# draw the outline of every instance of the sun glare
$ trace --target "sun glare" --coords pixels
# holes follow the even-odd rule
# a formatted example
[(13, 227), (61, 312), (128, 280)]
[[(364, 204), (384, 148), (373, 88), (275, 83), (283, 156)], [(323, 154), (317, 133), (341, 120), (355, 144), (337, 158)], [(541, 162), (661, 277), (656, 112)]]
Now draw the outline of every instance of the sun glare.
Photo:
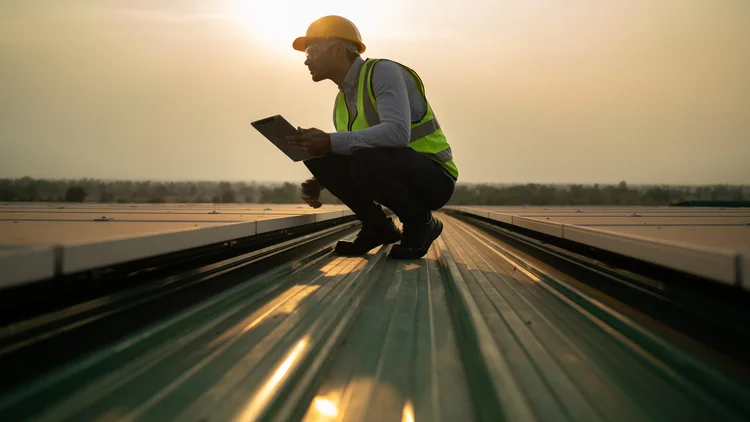
[(367, 34), (373, 34), (376, 29), (372, 24), (378, 21), (379, 15), (364, 3), (354, 3), (350, 1), (336, 0), (319, 0), (314, 2), (307, 0), (233, 0), (231, 13), (246, 30), (249, 36), (255, 38), (263, 44), (273, 49), (280, 48), (288, 48), (291, 52), (291, 45), (294, 39), (299, 36), (304, 36), (308, 26), (316, 19), (326, 15), (340, 15), (352, 20), (359, 29), (367, 45)]

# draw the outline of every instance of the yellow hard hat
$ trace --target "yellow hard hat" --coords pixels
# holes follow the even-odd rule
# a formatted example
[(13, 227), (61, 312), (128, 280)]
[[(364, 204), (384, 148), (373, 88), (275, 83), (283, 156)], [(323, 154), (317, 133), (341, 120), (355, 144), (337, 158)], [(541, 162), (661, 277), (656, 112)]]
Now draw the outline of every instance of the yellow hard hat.
[(296, 38), (293, 43), (293, 49), (300, 51), (304, 51), (306, 47), (306, 41), (309, 39), (315, 39), (338, 38), (353, 42), (357, 45), (359, 54), (364, 52), (366, 47), (362, 41), (360, 33), (356, 26), (350, 21), (344, 17), (333, 15), (329, 15), (316, 20), (307, 28), (306, 36)]

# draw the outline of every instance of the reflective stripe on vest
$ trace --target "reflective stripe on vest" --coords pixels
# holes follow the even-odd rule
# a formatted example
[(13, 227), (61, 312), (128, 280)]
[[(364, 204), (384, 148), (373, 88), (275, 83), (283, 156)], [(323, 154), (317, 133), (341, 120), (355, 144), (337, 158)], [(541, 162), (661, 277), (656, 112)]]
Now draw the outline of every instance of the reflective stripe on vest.
[[(398, 63), (394, 62), (411, 73), (416, 82), (426, 106), (426, 113), (419, 122), (412, 122), (409, 146), (416, 151), (427, 156), (442, 165), (454, 178), (458, 178), (458, 171), (453, 160), (452, 151), (426, 98), (421, 78), (411, 69)], [(380, 122), (376, 101), (372, 89), (372, 71), (374, 64), (381, 59), (367, 59), (361, 68), (357, 92), (357, 103), (355, 112), (350, 115), (343, 93), (339, 92), (335, 103), (333, 115), (334, 123), (337, 131), (351, 131), (373, 126)], [(364, 118), (359, 118), (360, 111)]]

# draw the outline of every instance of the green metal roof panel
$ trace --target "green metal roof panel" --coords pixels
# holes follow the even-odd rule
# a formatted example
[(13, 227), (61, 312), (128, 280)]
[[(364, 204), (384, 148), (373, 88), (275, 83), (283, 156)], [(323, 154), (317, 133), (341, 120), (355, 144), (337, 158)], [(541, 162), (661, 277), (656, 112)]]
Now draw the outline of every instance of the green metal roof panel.
[[(505, 251), (501, 252), (492, 239), (467, 225), (451, 220), (453, 228), (444, 237), (471, 295), (491, 329), (495, 342), (512, 363), (510, 372), (516, 378), (525, 398), (541, 420), (611, 420), (690, 419), (702, 414), (697, 420), (714, 420), (720, 414), (722, 421), (740, 417), (701, 389), (723, 383), (741, 399), (748, 397), (747, 386), (736, 386), (719, 374), (640, 329), (622, 316), (569, 287), (565, 294), (551, 286), (559, 284), (535, 271)], [(701, 375), (692, 380), (674, 371), (693, 371)], [(620, 321), (619, 332), (612, 324)], [(472, 236), (477, 242), (466, 241)]]
[(387, 260), (373, 276), (376, 284), (338, 355), (332, 361), (321, 384), (314, 393), (302, 419), (310, 421), (333, 418), (344, 420), (400, 420), (409, 418), (419, 420), (471, 420), (473, 410), (465, 376), (459, 357), (438, 265), (433, 250), (424, 265), (396, 263)]

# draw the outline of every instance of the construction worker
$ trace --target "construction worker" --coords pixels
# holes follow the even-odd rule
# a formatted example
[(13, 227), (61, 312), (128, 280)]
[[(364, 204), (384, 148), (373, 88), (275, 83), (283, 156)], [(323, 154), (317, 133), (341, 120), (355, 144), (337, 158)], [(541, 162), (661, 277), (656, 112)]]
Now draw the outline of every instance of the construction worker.
[[(361, 55), (365, 50), (359, 31), (351, 21), (339, 16), (325, 16), (313, 22), (308, 28), (306, 35), (293, 40), (293, 48), (306, 54), (305, 64), (315, 82), (329, 79), (340, 88), (334, 103), (333, 118), (336, 132), (328, 133), (316, 128), (298, 128), (300, 133), (289, 137), (289, 143), (319, 158), (304, 161), (313, 176), (301, 184), (301, 197), (312, 207), (320, 207), (320, 190), (326, 189), (351, 209), (363, 224), (354, 242), (338, 242), (334, 251), (340, 255), (355, 256), (364, 254), (378, 246), (400, 242), (391, 248), (390, 257), (405, 259), (422, 258), (442, 231), (443, 225), (431, 212), (442, 208), (453, 195), (458, 174), (449, 145), (426, 98), (423, 84), (417, 73), (405, 66), (390, 60), (362, 59)], [(381, 204), (398, 216), (403, 226), (403, 233), (384, 212)]]

